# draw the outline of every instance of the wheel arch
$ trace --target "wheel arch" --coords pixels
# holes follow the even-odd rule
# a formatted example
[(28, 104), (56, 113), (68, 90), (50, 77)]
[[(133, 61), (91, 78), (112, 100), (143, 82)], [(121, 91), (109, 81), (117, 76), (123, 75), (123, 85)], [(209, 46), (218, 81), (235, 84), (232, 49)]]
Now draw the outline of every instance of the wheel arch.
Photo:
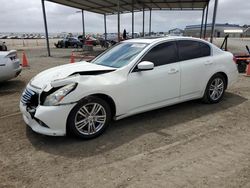
[(221, 74), (225, 79), (226, 83), (226, 85), (225, 89), (227, 89), (228, 83), (228, 77), (226, 73), (222, 71), (218, 71), (216, 72), (209, 77), (208, 76), (208, 80), (206, 80), (205, 84), (205, 88), (203, 89), (202, 96), (204, 95), (207, 85), (210, 79), (217, 74)]
[[(77, 102), (85, 100), (88, 100), (88, 97), (96, 97), (101, 99), (107, 102), (110, 107), (111, 111), (111, 118), (114, 118), (116, 115), (116, 105), (113, 99), (113, 98), (106, 94), (100, 93), (96, 93), (94, 94), (90, 94), (84, 97), (80, 100)], [(72, 111), (75, 108), (73, 107), (70, 112), (67, 118), (66, 123), (66, 134), (72, 135), (71, 134), (73, 133), (70, 131), (69, 124), (69, 116)]]
[(116, 115), (116, 105), (113, 99), (113, 98), (108, 95), (102, 93), (98, 93), (96, 94), (92, 94), (88, 96), (87, 97), (91, 96), (100, 98), (107, 102), (110, 106), (111, 110), (112, 118)]

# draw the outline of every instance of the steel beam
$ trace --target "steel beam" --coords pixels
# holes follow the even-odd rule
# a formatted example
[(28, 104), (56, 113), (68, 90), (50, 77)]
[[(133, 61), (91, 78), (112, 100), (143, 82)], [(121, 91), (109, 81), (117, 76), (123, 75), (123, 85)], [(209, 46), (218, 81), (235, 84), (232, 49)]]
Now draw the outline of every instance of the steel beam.
[(206, 8), (206, 14), (205, 21), (204, 34), (203, 38), (205, 39), (206, 38), (207, 26), (208, 15), (209, 9), (209, 1)]
[(143, 6), (143, 22), (142, 35), (144, 38), (145, 34), (145, 8)]
[(45, 30), (46, 41), (47, 47), (48, 56), (51, 56), (49, 44), (48, 28), (47, 25), (46, 14), (44, 0), (41, 0), (43, 13), (44, 22)]
[(152, 14), (152, 10), (150, 8), (150, 12), (148, 13), (150, 13), (149, 18), (149, 36), (151, 36), (151, 20)]
[(132, 0), (132, 38), (134, 38), (134, 0)]
[(205, 11), (205, 7), (202, 12), (202, 18), (201, 23), (200, 34), (200, 38), (202, 38), (203, 31), (204, 17)]
[(118, 42), (120, 42), (120, 0), (117, 0), (117, 17), (118, 21), (117, 22), (118, 26), (117, 24), (118, 28), (118, 37), (117, 35), (118, 39)]
[(211, 36), (210, 41), (212, 44), (214, 36), (215, 32), (216, 17), (217, 13), (218, 4), (218, 0), (215, 0), (214, 6), (213, 19), (212, 23)]
[(85, 40), (85, 21), (84, 14), (84, 10), (82, 10), (82, 22), (83, 36), (83, 40)]
[(107, 29), (106, 18), (106, 14), (104, 14), (104, 36), (105, 34), (104, 38), (105, 36), (105, 42), (107, 39)]

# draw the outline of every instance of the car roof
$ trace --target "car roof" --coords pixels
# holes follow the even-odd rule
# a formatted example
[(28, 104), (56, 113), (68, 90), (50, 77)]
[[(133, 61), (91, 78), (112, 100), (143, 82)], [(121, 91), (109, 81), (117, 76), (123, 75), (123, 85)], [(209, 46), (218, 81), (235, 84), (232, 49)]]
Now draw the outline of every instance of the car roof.
[(189, 37), (177, 36), (169, 36), (165, 37), (147, 37), (134, 39), (130, 39), (122, 42), (127, 42), (142, 43), (152, 44), (156, 42), (165, 41), (178, 39), (179, 40), (187, 39), (188, 40), (202, 41), (205, 42), (205, 41), (198, 38)]

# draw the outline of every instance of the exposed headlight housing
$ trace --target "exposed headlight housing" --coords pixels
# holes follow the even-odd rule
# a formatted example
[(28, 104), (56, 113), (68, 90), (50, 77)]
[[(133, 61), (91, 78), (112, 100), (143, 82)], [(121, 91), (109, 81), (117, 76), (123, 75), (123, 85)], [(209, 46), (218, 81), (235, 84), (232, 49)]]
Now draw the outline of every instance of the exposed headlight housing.
[(49, 106), (58, 105), (63, 98), (76, 88), (77, 84), (78, 83), (71, 83), (73, 84), (69, 84), (57, 90), (51, 94), (47, 96), (45, 100), (43, 105), (45, 106)]

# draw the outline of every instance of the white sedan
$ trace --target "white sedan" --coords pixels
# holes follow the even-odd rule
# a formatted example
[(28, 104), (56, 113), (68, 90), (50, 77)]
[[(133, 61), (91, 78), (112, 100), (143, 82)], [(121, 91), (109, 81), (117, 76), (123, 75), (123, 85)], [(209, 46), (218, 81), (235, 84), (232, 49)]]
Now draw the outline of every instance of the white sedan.
[(214, 45), (200, 39), (181, 37), (168, 37), (166, 38), (142, 39), (134, 39), (121, 42), (112, 48), (106, 51), (91, 62), (92, 63), (82, 62), (65, 65), (53, 68), (40, 73), (31, 80), (24, 91), (20, 103), (20, 108), (23, 114), (24, 121), (36, 132), (47, 135), (64, 135), (67, 133), (72, 133), (86, 139), (95, 137), (101, 134), (105, 130), (112, 119), (118, 120), (128, 116), (190, 100), (197, 99), (201, 99), (207, 103), (217, 103), (222, 99), (225, 91), (231, 84), (237, 80), (238, 73), (232, 54), (221, 50)]
[(10, 79), (17, 77), (21, 72), (22, 68), (21, 68), (19, 59), (17, 58), (17, 54), (15, 50), (10, 50), (12, 51), (0, 51), (0, 82), (9, 80)]

